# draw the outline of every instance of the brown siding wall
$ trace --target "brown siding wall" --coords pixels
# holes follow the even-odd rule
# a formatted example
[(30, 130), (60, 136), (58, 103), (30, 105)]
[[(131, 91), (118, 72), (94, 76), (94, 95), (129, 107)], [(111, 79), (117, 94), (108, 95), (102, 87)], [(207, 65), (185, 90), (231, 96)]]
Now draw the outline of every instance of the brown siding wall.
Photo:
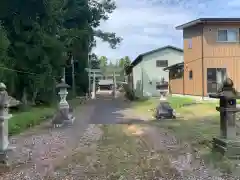
[[(184, 90), (186, 95), (192, 95), (201, 96), (202, 94), (202, 62), (199, 58), (198, 60), (192, 61), (190, 64), (189, 62), (186, 69), (185, 67), (184, 76)], [(189, 73), (191, 69), (193, 74), (193, 75), (192, 79), (189, 79)]]
[[(202, 26), (195, 26), (190, 28), (184, 29), (183, 33), (184, 43), (184, 63), (189, 63), (196, 60), (201, 59), (202, 55)], [(188, 47), (188, 39), (192, 39), (192, 47), (190, 50)]]
[(169, 81), (169, 85), (170, 93), (173, 94), (183, 94), (183, 79), (173, 79)]
[[(184, 43), (184, 60), (185, 66), (184, 77), (184, 86), (185, 94), (190, 95), (194, 95), (201, 96), (203, 91), (202, 80), (202, 59), (203, 57), (204, 73), (204, 95), (207, 96), (207, 68), (227, 68), (227, 73), (234, 82), (235, 87), (240, 92), (240, 43), (225, 43), (217, 42), (217, 32), (218, 28), (240, 28), (240, 23), (236, 24), (214, 24), (202, 26), (197, 26), (185, 29), (184, 29), (183, 33)], [(192, 49), (188, 49), (188, 39), (192, 37)], [(193, 74), (193, 79), (189, 81), (189, 71), (192, 70)]]
[[(185, 66), (184, 75), (184, 94), (188, 95), (192, 95), (201, 96), (202, 94), (202, 26), (196, 26), (186, 29), (185, 28), (183, 32), (184, 44), (184, 62)], [(188, 39), (192, 39), (192, 47), (190, 50), (188, 47)], [(189, 80), (189, 73), (192, 69), (193, 75), (193, 79)]]
[[(240, 91), (240, 57), (211, 57), (207, 58), (204, 58), (204, 73), (205, 77), (204, 80), (204, 84), (207, 84), (207, 80), (206, 78), (207, 72), (207, 68), (225, 68), (227, 69), (227, 73), (229, 77), (233, 80), (235, 88), (239, 91)], [(205, 93), (205, 97), (207, 94), (207, 85), (205, 85), (204, 91)]]
[[(240, 88), (240, 76), (240, 71), (239, 73), (240, 65), (240, 43), (227, 43), (217, 42), (217, 30), (220, 28), (240, 28), (240, 23), (236, 24), (237, 23), (233, 24), (218, 24), (206, 25), (204, 26), (203, 35), (203, 41), (204, 71), (204, 76), (205, 74), (204, 82), (206, 85), (207, 81), (206, 76), (207, 72), (207, 68), (226, 68), (228, 76), (233, 80), (235, 87), (239, 92)], [(205, 85), (205, 95), (207, 95), (207, 88)]]
[(204, 56), (204, 57), (208, 57), (206, 58), (213, 57), (213, 58), (220, 57), (233, 57), (239, 56), (240, 58), (240, 44), (238, 43), (225, 43), (217, 42), (217, 30), (220, 28), (240, 28), (240, 23), (237, 25), (230, 24), (226, 25), (218, 25), (220, 24), (212, 25), (208, 25), (204, 26), (203, 35), (203, 44), (204, 50), (203, 48)]

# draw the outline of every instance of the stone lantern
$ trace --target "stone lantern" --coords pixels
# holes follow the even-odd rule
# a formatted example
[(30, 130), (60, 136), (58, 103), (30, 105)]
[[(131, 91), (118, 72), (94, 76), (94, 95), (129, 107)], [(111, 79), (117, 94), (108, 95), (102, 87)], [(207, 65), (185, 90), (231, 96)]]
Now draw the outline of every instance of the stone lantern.
[(168, 87), (168, 82), (164, 81), (164, 78), (162, 78), (162, 79), (159, 85), (158, 85), (160, 96), (160, 102), (156, 108), (156, 110), (154, 115), (156, 119), (174, 119), (176, 118), (176, 114), (175, 110), (171, 107), (170, 103), (167, 101)]
[(166, 99), (166, 97), (168, 93), (168, 82), (165, 81), (164, 78), (162, 78), (160, 84), (158, 85), (160, 96), (160, 102), (161, 100), (165, 101)]
[(9, 147), (8, 132), (8, 121), (12, 116), (12, 115), (8, 113), (8, 104), (9, 106), (8, 98), (8, 94), (6, 90), (6, 87), (4, 83), (0, 83), (0, 163), (4, 164), (8, 164), (8, 160), (7, 153), (10, 149), (11, 150), (13, 149)]
[(237, 109), (237, 103), (236, 99), (240, 99), (239, 93), (234, 90), (233, 86), (233, 82), (230, 78), (226, 78), (223, 83), (222, 88), (216, 94), (212, 94), (208, 96), (211, 98), (215, 98), (220, 100), (219, 103), (219, 107), (216, 107), (216, 110), (219, 111), (220, 115), (220, 137), (213, 138), (213, 150), (217, 151), (221, 153), (230, 158), (240, 158), (240, 140), (238, 136), (237, 138), (236, 127), (236, 112), (239, 112), (240, 110), (238, 107)]
[(63, 125), (65, 123), (69, 124), (73, 124), (75, 118), (71, 112), (69, 110), (69, 105), (66, 99), (67, 95), (68, 95), (68, 91), (67, 90), (70, 86), (67, 84), (66, 84), (64, 79), (61, 79), (61, 82), (56, 86), (59, 90), (60, 101), (59, 104), (58, 110), (56, 114), (53, 118), (52, 122), (54, 126), (58, 125), (59, 126)]
[(61, 82), (59, 84), (58, 83), (56, 87), (59, 89), (59, 93), (58, 93), (60, 97), (59, 107), (60, 109), (67, 108), (69, 109), (69, 105), (66, 99), (66, 98), (68, 94), (68, 93), (67, 89), (71, 87), (67, 84), (66, 83), (64, 79), (61, 79)]

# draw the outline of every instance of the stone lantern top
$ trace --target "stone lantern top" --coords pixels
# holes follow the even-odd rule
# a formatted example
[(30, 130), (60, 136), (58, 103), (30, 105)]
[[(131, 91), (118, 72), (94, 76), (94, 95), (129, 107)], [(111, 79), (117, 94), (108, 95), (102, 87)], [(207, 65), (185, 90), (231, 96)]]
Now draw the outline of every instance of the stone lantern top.
[(240, 99), (239, 93), (235, 90), (233, 81), (228, 77), (223, 81), (222, 86), (216, 94), (210, 94), (209, 96), (210, 98), (214, 98), (221, 99), (219, 98), (223, 97), (227, 99), (229, 98)]
[(0, 85), (0, 91), (6, 90), (6, 85), (5, 84), (1, 82)]
[(56, 88), (69, 88), (70, 86), (65, 82), (64, 78), (62, 78), (60, 83), (58, 84), (57, 84)]
[(223, 84), (223, 88), (233, 88), (233, 81), (228, 77), (224, 80)]

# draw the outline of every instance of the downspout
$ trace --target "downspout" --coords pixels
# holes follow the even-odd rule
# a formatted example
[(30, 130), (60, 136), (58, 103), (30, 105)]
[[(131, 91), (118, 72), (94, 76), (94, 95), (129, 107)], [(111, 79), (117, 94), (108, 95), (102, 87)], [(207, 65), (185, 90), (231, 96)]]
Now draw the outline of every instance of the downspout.
[(144, 97), (144, 92), (143, 87), (144, 89), (144, 85), (143, 82), (144, 84), (143, 79), (143, 68), (141, 64), (141, 74), (142, 78), (141, 76), (142, 82), (142, 97)]
[(183, 95), (185, 95), (185, 85), (184, 80), (185, 82), (185, 74), (184, 76), (185, 72), (185, 65), (183, 63)]
[(202, 61), (202, 99), (204, 99), (204, 92), (205, 88), (204, 79), (204, 57), (203, 42), (204, 38), (203, 37), (204, 31), (204, 27), (202, 24), (202, 32), (201, 37), (202, 35), (201, 40), (201, 44), (202, 48), (201, 46), (202, 51), (201, 49), (202, 53), (201, 51)]

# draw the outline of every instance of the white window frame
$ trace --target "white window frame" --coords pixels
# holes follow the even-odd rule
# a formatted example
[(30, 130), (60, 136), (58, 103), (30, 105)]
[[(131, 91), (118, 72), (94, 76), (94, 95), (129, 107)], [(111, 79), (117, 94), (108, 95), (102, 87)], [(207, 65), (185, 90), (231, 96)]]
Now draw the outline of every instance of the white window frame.
[[(156, 60), (156, 66), (157, 68), (161, 68), (168, 67), (169, 63), (169, 61), (167, 60)], [(157, 66), (157, 62), (160, 61), (166, 61), (167, 63), (167, 65), (165, 66)]]
[(187, 40), (188, 44), (188, 49), (192, 49), (192, 38), (188, 38)]
[[(237, 28), (218, 28), (217, 31), (217, 42), (224, 43), (235, 43), (239, 42), (239, 29)], [(218, 35), (220, 29), (222, 32), (224, 30), (228, 32), (230, 30), (235, 30), (237, 33), (237, 40), (235, 41), (222, 41), (218, 40), (219, 35), (218, 37), (219, 33)]]

